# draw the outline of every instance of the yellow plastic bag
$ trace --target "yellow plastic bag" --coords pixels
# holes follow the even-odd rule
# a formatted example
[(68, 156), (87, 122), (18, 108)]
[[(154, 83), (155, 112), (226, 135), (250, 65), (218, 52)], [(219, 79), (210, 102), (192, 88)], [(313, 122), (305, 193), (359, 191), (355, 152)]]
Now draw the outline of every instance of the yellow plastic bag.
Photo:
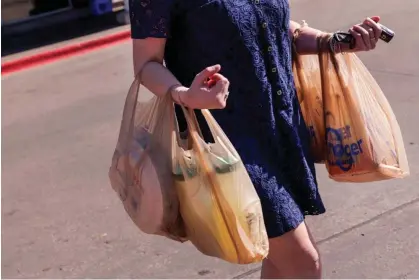
[(226, 136), (207, 109), (202, 111), (216, 143), (206, 143), (199, 135), (199, 129), (193, 112), (184, 110), (190, 133), (190, 139), (192, 143), (192, 150), (183, 145), (178, 146), (177, 157), (179, 164), (175, 171), (176, 185), (180, 202), (180, 209), (189, 239), (199, 251), (206, 255), (220, 258), (229, 262), (239, 264), (245, 264), (259, 262), (267, 256), (269, 245), (259, 198), (239, 156)]
[(325, 122), (323, 105), (321, 79), (319, 65), (319, 57), (316, 55), (299, 55), (294, 48), (293, 51), (293, 72), (296, 89), (304, 120), (309, 130), (311, 139), (310, 144), (311, 144), (310, 151), (313, 158), (316, 163), (325, 163), (327, 152)]
[(138, 76), (131, 86), (125, 103), (118, 141), (109, 171), (109, 176), (112, 187), (118, 194), (126, 211), (134, 223), (145, 233), (165, 236), (177, 241), (186, 241), (185, 229), (179, 211), (179, 203), (172, 174), (172, 170), (174, 153), (173, 149), (174, 117), (174, 105), (170, 97), (159, 98), (153, 95), (141, 96), (142, 100), (138, 102), (138, 94), (140, 87), (140, 82)]
[(367, 182), (395, 178), (403, 178), (409, 174), (409, 168), (400, 128), (393, 112), (385, 96), (376, 81), (358, 57), (352, 53), (337, 54), (321, 53), (319, 56), (326, 131), (327, 147), (327, 157), (326, 166), (331, 178), (337, 181), (350, 182)]

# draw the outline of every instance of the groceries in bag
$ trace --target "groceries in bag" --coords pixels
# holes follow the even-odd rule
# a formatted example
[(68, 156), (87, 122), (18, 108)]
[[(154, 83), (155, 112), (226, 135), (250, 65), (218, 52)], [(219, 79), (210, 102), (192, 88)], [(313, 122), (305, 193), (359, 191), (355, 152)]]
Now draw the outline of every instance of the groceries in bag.
[(349, 182), (367, 182), (395, 178), (403, 178), (409, 174), (408, 162), (400, 128), (390, 105), (376, 81), (358, 57), (354, 53), (333, 54), (328, 52), (319, 54), (320, 67), (327, 146), (327, 159), (326, 164), (330, 177), (336, 181)]
[[(180, 202), (180, 209), (187, 233), (189, 239), (199, 251), (206, 255), (220, 258), (229, 262), (239, 264), (245, 264), (259, 262), (267, 256), (269, 247), (268, 240), (263, 218), (261, 203), (252, 183), (239, 156), (226, 136), (207, 109), (202, 111), (216, 143), (206, 143), (200, 135), (196, 120), (193, 112), (184, 110), (189, 129), (192, 149), (188, 149), (187, 144), (178, 146), (177, 154), (178, 164), (175, 168), (175, 179)], [(180, 141), (179, 133), (177, 137)]]
[(140, 87), (140, 82), (138, 76), (131, 86), (125, 103), (119, 136), (109, 172), (109, 176), (112, 187), (118, 194), (127, 213), (140, 230), (148, 234), (153, 234), (165, 236), (174, 240), (182, 242), (186, 240), (186, 234), (179, 211), (179, 203), (172, 174), (173, 149), (174, 115), (174, 104), (169, 96), (161, 97), (152, 97), (140, 96), (144, 100), (138, 101), (138, 94)]

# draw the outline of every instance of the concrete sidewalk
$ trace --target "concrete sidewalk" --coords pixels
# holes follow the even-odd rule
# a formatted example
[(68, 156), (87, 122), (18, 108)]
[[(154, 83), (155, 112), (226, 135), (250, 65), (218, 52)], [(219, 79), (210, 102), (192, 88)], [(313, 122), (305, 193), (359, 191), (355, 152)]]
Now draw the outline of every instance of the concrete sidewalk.
[[(107, 174), (119, 127), (124, 99), (133, 78), (130, 42), (2, 77), (2, 174), (2, 278), (259, 278), (259, 265), (238, 266), (201, 255), (189, 244), (180, 244), (161, 238), (143, 234), (136, 229), (125, 213), (121, 204), (109, 184)], [(419, 130), (416, 123), (419, 116), (419, 65), (417, 61), (419, 45), (419, 34), (414, 32), (419, 11), (419, 0), (405, 0), (402, 4), (388, 0), (353, 1), (333, 0), (292, 0), (293, 20), (305, 20), (312, 26), (327, 30), (346, 29), (352, 24), (367, 16), (380, 15), (383, 23), (396, 31), (396, 38), (389, 44), (380, 43), (376, 51), (359, 55), (387, 94), (402, 129), (412, 175), (406, 179), (367, 184), (339, 184), (328, 179), (324, 167), (318, 166), (318, 178), (322, 195), (328, 210), (326, 215), (307, 219), (323, 254), (324, 278), (419, 278), (419, 190), (418, 186), (419, 144)], [(320, 9), (322, 4), (329, 8)]]

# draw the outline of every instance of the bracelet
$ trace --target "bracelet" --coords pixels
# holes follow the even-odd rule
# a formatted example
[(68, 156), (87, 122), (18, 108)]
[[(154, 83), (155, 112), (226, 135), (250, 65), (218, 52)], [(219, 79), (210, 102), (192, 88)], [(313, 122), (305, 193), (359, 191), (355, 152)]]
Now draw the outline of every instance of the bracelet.
[(173, 98), (172, 91), (177, 87), (183, 86), (180, 84), (175, 84), (171, 86), (170, 85), (169, 89), (168, 89), (166, 94), (170, 94), (171, 97), (174, 102), (179, 104), (180, 105), (185, 106), (185, 105), (181, 99), (180, 94), (179, 90), (178, 92), (177, 90), (177, 99), (179, 100), (175, 100), (175, 98)]
[(179, 90), (177, 93), (178, 93), (178, 100), (179, 104), (185, 107), (186, 107), (185, 103), (182, 101)]
[(304, 20), (302, 20), (302, 25), (294, 30), (293, 34), (293, 38), (292, 43), (294, 51), (298, 54), (296, 46), (296, 41), (302, 32), (302, 30), (303, 28), (308, 26), (307, 22)]
[[(326, 33), (319, 31), (316, 35), (317, 49), (317, 53), (319, 53), (325, 51), (331, 51), (335, 54), (336, 45), (335, 47), (336, 43), (337, 42), (333, 41), (332, 42), (333, 34)], [(308, 27), (307, 23), (304, 19), (302, 25), (294, 30), (293, 35), (293, 39), (292, 43), (293, 47), (295, 53), (298, 54), (296, 46), (296, 41), (301, 34), (304, 27)], [(337, 46), (340, 48), (340, 45)]]

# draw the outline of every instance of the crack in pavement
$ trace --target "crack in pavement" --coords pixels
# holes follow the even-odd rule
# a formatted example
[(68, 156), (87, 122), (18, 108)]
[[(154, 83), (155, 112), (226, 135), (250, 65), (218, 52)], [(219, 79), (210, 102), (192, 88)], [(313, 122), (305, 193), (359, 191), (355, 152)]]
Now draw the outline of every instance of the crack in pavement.
[(368, 70), (371, 72), (383, 73), (385, 74), (401, 76), (415, 77), (419, 77), (419, 74), (414, 73), (410, 73), (400, 72), (390, 70), (374, 69), (372, 68)]
[[(320, 246), (322, 244), (337, 238), (341, 237), (341, 236), (351, 232), (363, 226), (367, 225), (376, 221), (383, 217), (388, 216), (407, 207), (419, 202), (419, 197), (396, 207), (388, 210), (371, 218), (346, 229), (330, 236), (323, 239), (319, 240), (316, 244)], [(234, 277), (231, 279), (243, 279), (250, 275), (251, 275), (261, 270), (261, 266), (258, 267), (250, 270)]]

